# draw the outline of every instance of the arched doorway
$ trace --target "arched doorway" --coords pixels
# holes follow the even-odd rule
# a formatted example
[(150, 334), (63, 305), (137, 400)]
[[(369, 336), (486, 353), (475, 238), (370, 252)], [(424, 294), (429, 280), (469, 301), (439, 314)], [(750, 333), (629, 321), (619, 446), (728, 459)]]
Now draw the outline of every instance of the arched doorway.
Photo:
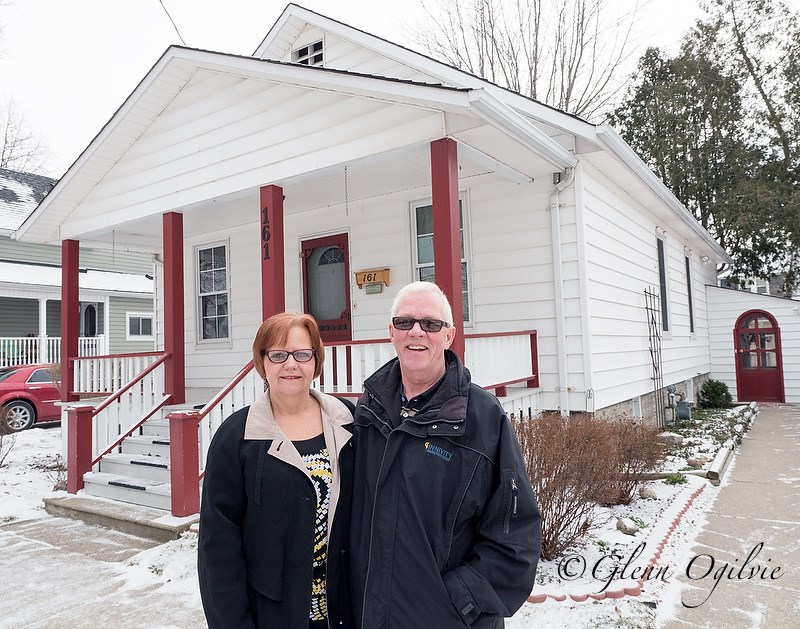
[(784, 391), (780, 331), (776, 319), (766, 311), (752, 310), (741, 315), (737, 321), (734, 331), (734, 348), (736, 363), (736, 378), (738, 397), (739, 401), (785, 402)]

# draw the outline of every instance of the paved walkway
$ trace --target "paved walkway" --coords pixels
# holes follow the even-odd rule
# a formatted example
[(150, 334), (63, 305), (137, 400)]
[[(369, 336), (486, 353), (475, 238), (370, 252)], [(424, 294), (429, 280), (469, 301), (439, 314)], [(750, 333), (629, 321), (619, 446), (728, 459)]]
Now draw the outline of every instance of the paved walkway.
[(198, 595), (187, 594), (186, 587), (174, 592), (135, 574), (124, 563), (138, 553), (157, 546), (158, 542), (64, 518), (46, 517), (38, 520), (0, 524), (0, 581), (3, 585), (3, 592), (0, 596), (0, 629), (95, 629), (106, 626), (130, 629), (198, 629), (206, 626)]
[(681, 589), (678, 602), (673, 610), (658, 610), (658, 629), (774, 627), (798, 627), (800, 610), (800, 405), (782, 405), (778, 407), (762, 407), (751, 429), (745, 436), (732, 468), (725, 476), (717, 498), (706, 516), (706, 524), (698, 535), (686, 563), (673, 586)]

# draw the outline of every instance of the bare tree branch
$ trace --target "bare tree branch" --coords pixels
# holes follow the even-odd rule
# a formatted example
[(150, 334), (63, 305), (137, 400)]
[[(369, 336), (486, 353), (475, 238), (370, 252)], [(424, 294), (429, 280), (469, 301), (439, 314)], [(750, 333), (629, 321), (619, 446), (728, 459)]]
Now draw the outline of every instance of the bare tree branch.
[(432, 55), (468, 72), (566, 111), (589, 118), (601, 116), (617, 94), (617, 79), (621, 82), (622, 63), (631, 57), (630, 34), (636, 18), (636, 10), (611, 20), (611, 3), (606, 0), (474, 0), (470, 3), (433, 0), (425, 5), (430, 21), (415, 28), (414, 40)]

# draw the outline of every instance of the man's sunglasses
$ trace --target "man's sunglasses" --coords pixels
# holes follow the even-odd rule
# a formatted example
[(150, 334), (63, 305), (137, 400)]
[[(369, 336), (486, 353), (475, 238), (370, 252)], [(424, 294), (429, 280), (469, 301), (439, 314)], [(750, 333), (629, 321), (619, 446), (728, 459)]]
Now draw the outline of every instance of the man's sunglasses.
[(450, 324), (438, 319), (419, 319), (404, 317), (392, 317), (392, 324), (396, 330), (400, 330), (407, 331), (412, 329), (416, 323), (419, 323), (422, 331), (429, 332), (439, 332), (444, 327), (450, 327)]
[(262, 355), (266, 355), (270, 362), (275, 363), (284, 363), (290, 355), (294, 357), (295, 361), (302, 363), (309, 362), (314, 356), (316, 352), (312, 349), (301, 349), (289, 352), (282, 350), (270, 350), (262, 352)]

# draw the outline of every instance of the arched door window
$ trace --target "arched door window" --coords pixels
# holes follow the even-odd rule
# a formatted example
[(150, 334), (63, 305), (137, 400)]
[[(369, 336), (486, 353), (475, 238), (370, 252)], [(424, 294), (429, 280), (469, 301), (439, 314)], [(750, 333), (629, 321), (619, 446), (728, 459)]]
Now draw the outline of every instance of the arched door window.
[(88, 337), (93, 337), (97, 335), (97, 308), (95, 304), (84, 304), (82, 309), (81, 326), (81, 336)]
[(780, 402), (784, 401), (780, 329), (774, 317), (768, 312), (761, 310), (752, 310), (741, 315), (737, 321), (734, 333), (734, 348), (736, 359), (737, 396), (740, 401), (769, 401)]

